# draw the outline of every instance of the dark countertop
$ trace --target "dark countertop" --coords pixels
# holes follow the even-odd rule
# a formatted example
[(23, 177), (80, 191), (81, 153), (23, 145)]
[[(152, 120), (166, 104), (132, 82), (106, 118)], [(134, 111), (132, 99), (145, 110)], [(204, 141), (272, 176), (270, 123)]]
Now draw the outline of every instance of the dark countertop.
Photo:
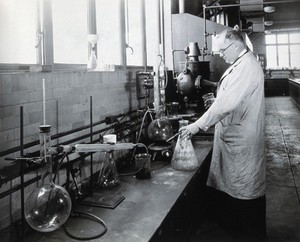
[[(90, 241), (107, 241), (111, 242), (120, 241), (136, 242), (149, 241), (160, 226), (197, 171), (180, 171), (174, 170), (169, 164), (151, 172), (151, 179), (139, 180), (133, 176), (121, 177), (121, 184), (118, 189), (126, 198), (114, 209), (86, 206), (79, 205), (80, 209), (93, 214), (101, 218), (106, 224), (108, 230), (104, 236)], [(101, 232), (101, 225), (86, 219), (79, 218), (73, 220), (71, 233), (76, 232), (77, 235), (88, 236)], [(31, 242), (38, 241), (48, 242), (49, 241), (78, 241), (69, 237), (62, 228), (53, 232), (47, 233), (35, 233), (27, 236), (26, 240)], [(212, 149), (212, 141), (209, 141), (205, 140), (197, 139), (193, 141), (196, 154), (199, 161), (200, 166)]]
[(300, 85), (300, 78), (288, 78), (288, 80), (293, 82), (299, 85)]

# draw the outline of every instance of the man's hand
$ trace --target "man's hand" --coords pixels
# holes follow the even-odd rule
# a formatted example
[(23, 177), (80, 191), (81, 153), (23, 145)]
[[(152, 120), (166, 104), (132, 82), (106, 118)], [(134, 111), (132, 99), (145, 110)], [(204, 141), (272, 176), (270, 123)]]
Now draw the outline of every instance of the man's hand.
[(212, 105), (215, 100), (215, 98), (213, 94), (214, 93), (208, 93), (204, 95), (203, 94), (202, 98), (204, 102), (204, 106), (206, 110), (207, 109)]
[(199, 132), (200, 128), (194, 123), (191, 124), (183, 127), (182, 128), (181, 127), (179, 131), (180, 135), (180, 138), (183, 139), (191, 139), (192, 136), (198, 132)]

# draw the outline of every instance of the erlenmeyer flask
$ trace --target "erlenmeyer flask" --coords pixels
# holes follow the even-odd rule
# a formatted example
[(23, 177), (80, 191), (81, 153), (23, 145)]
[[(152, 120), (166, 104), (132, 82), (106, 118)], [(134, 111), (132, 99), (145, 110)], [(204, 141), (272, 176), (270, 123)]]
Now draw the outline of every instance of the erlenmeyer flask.
[(34, 229), (41, 232), (50, 232), (55, 230), (65, 223), (69, 216), (71, 212), (72, 202), (71, 204), (71, 199), (67, 191), (62, 187), (53, 183), (52, 178), (52, 173), (51, 144), (51, 137), (50, 133), (51, 127), (50, 125), (41, 125), (40, 128), (40, 145), (41, 149), (40, 151), (41, 155), (46, 163), (46, 165), (42, 172), (42, 185), (38, 188), (31, 192), (26, 200), (25, 205), (25, 218), (29, 225)]
[(114, 187), (120, 184), (120, 180), (118, 172), (116, 166), (115, 161), (113, 157), (113, 152), (111, 151), (106, 153), (108, 157), (107, 162), (108, 160), (108, 164), (102, 169), (104, 169), (102, 174), (101, 185), (104, 188), (109, 188)]
[(182, 139), (179, 137), (176, 144), (172, 158), (171, 163), (172, 168), (176, 169), (177, 170), (193, 170), (197, 168), (199, 164), (193, 147), (192, 143), (190, 139)]
[(96, 54), (94, 49), (92, 50), (91, 51), (91, 52), (88, 62), (87, 66), (88, 70), (96, 70), (97, 68), (98, 62), (97, 64), (97, 59)]

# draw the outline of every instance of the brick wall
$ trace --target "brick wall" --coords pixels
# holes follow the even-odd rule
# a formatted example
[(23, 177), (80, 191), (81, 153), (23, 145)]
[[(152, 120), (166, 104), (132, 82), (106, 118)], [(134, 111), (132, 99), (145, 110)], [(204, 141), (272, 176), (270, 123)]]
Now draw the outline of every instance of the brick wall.
[[(42, 80), (45, 79), (46, 91), (46, 122), (52, 126), (51, 134), (54, 134), (90, 124), (90, 96), (92, 96), (93, 102), (93, 123), (102, 120), (109, 115), (115, 115), (127, 112), (138, 108), (144, 104), (144, 101), (137, 101), (136, 94), (135, 70), (130, 70), (125, 74), (123, 70), (117, 70), (113, 72), (98, 72), (66, 71), (47, 73), (32, 73), (0, 74), (0, 151), (4, 151), (8, 149), (19, 145), (20, 134), (20, 107), (22, 104), (24, 111), (24, 144), (38, 139), (38, 128), (43, 119), (42, 90)], [(0, 229), (7, 227), (10, 222), (10, 212), (16, 218), (20, 217), (19, 211), (20, 205), (20, 193), (16, 192), (11, 197), (7, 197), (0, 200)], [(18, 178), (9, 184), (5, 184), (0, 188), (0, 192), (4, 191), (9, 187), (19, 183)], [(0, 162), (0, 168), (5, 162), (3, 158)], [(67, 139), (74, 138), (75, 134), (67, 137)], [(28, 195), (31, 188), (25, 193)], [(28, 176), (34, 176), (37, 174), (32, 174)], [(102, 157), (95, 157), (96, 160)], [(87, 177), (89, 172), (85, 172)], [(29, 149), (24, 152), (30, 152)], [(14, 154), (15, 157), (20, 154)]]

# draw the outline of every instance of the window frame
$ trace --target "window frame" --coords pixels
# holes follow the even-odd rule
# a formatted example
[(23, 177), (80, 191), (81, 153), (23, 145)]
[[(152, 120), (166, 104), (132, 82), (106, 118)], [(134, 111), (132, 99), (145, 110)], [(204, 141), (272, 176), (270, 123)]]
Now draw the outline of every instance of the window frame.
[[(291, 46), (296, 45), (300, 45), (300, 41), (295, 43), (295, 42), (290, 43), (290, 34), (300, 33), (299, 31), (293, 31), (289, 32), (283, 31), (285, 32), (278, 32), (270, 34), (275, 36), (275, 43), (270, 43), (272, 44), (265, 43), (266, 48), (266, 50), (268, 46), (274, 46), (276, 49), (276, 60), (277, 66), (275, 67), (269, 67), (267, 64), (267, 69), (294, 69), (295, 67), (292, 67), (291, 64), (291, 55), (292, 57), (291, 50)], [(287, 46), (288, 48), (288, 67), (279, 65), (280, 61), (279, 58), (280, 56), (279, 51), (279, 47), (281, 46)], [(286, 34), (287, 36), (287, 42), (285, 43), (278, 43), (278, 35), (283, 35), (281, 34)], [(268, 65), (268, 59), (266, 59), (267, 63)], [(300, 67), (296, 67), (298, 69), (300, 69)]]
[[(48, 72), (64, 70), (78, 70), (87, 71), (87, 67), (86, 64), (63, 64), (54, 62), (53, 37), (53, 32), (52, 13), (52, 9), (51, 0), (37, 0), (37, 20), (36, 29), (37, 33), (47, 33), (47, 36), (42, 38), (37, 48), (36, 64), (20, 64), (0, 63), (0, 73), (13, 72)], [(88, 10), (87, 14), (88, 24), (88, 34), (96, 34), (97, 32), (96, 14), (95, 5), (96, 4), (95, 0), (87, 0)], [(131, 68), (134, 66), (127, 66), (126, 45), (125, 32), (123, 38), (122, 36), (123, 44), (122, 42), (123, 49), (120, 54), (122, 59), (122, 65), (116, 65), (114, 69), (122, 69)], [(142, 67), (147, 68), (147, 53), (145, 46), (140, 63), (142, 64), (134, 67)], [(146, 31), (146, 27), (145, 20), (142, 20), (144, 23), (142, 27), (143, 45), (146, 46), (147, 37), (145, 33)], [(125, 17), (125, 10), (123, 2), (120, 10), (121, 18), (124, 19)], [(125, 30), (125, 26), (121, 26), (120, 32)], [(141, 0), (143, 8), (145, 5), (145, 0)], [(90, 55), (90, 46), (88, 52)], [(144, 11), (141, 8), (140, 11)]]

